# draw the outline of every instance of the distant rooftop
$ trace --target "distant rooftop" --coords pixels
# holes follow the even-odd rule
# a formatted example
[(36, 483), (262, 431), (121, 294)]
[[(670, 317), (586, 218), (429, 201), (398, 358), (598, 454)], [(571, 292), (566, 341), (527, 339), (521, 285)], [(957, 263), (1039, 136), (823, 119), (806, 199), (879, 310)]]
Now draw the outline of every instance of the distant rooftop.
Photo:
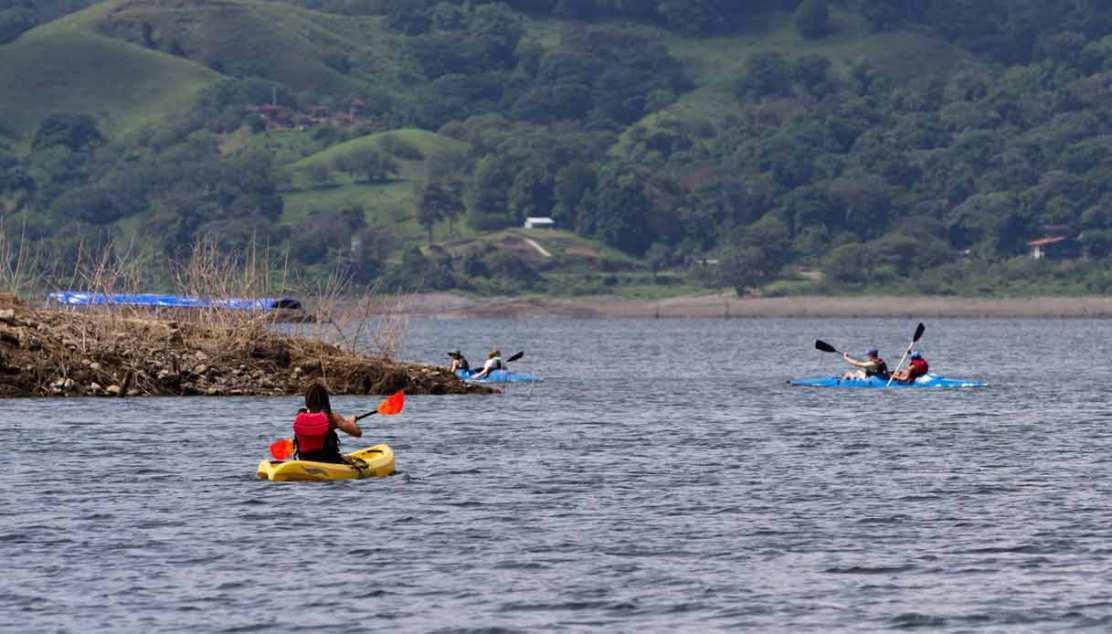
[(1030, 241), (1027, 244), (1032, 247), (1044, 246), (1061, 242), (1069, 239), (1060, 235), (1055, 237), (1045, 237)]

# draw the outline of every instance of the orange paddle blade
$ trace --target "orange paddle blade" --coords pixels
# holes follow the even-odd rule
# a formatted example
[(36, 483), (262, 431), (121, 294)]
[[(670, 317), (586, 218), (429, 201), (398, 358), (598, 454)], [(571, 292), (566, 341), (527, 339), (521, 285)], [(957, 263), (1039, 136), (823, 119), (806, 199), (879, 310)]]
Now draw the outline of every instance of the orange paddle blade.
[(291, 456), (294, 448), (294, 444), (292, 440), (287, 438), (283, 438), (271, 443), (269, 450), (272, 456), (277, 460), (285, 460)]
[(405, 399), (404, 390), (400, 390), (388, 397), (379, 404), (377, 408), (377, 413), (384, 415), (394, 415), (399, 413), (403, 410)]

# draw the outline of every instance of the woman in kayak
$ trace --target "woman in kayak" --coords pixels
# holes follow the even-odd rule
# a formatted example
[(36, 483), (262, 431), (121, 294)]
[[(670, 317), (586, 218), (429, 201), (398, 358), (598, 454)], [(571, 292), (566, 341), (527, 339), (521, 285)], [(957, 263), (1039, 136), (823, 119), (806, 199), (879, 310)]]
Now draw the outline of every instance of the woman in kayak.
[(891, 375), (894, 380), (909, 384), (914, 382), (918, 378), (926, 375), (929, 371), (929, 365), (920, 352), (916, 351), (911, 354), (908, 368), (905, 370), (900, 370)]
[(863, 379), (875, 376), (885, 380), (889, 378), (889, 372), (885, 361), (879, 355), (877, 348), (872, 348), (866, 352), (866, 360), (858, 360), (843, 352), (843, 359), (858, 370), (848, 371), (843, 375), (843, 379)]
[(450, 370), (454, 373), (461, 370), (470, 372), (470, 367), (469, 362), (462, 355), (460, 350), (456, 350), (448, 353), (446, 355), (452, 359)]
[(472, 375), (470, 379), (482, 379), (487, 377), (492, 371), (504, 369), (504, 363), (502, 359), (502, 354), (499, 349), (495, 349), (487, 355), (487, 359), (482, 370), (476, 374)]
[(327, 389), (321, 383), (312, 383), (305, 394), (305, 410), (298, 414), (293, 424), (296, 451), (298, 459), (321, 462), (340, 463), (344, 462), (335, 430), (339, 429), (354, 437), (362, 437), (362, 431), (355, 421), (354, 417), (345, 417), (332, 412)]

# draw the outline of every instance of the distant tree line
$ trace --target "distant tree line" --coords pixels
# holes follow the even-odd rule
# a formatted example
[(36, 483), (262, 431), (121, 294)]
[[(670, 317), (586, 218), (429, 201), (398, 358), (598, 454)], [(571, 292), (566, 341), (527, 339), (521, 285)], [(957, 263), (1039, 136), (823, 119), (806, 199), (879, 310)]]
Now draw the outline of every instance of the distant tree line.
[[(465, 142), (469, 150), (430, 159), (428, 179), (414, 192), (416, 217), (429, 243), (439, 222), (486, 230), (518, 225), (528, 216), (552, 216), (560, 225), (650, 262), (654, 270), (713, 261), (698, 274), (707, 283), (746, 290), (792, 274), (801, 267), (824, 271), (829, 284), (852, 288), (911, 280), (930, 292), (948, 292), (959, 273), (1007, 277), (1031, 270), (1007, 263), (1050, 225), (1078, 238), (1085, 255), (1096, 261), (1112, 256), (1112, 13), (1106, 3), (1056, 0), (882, 0), (730, 2), (723, 0), (515, 0), (502, 3), (405, 0), (302, 0), (298, 4), (318, 10), (379, 15), (404, 44), (397, 55), (412, 80), (387, 97), (361, 94), (390, 126), (416, 125)], [(538, 288), (537, 272), (511, 256), (484, 254), (454, 260), (435, 250), (412, 251), (384, 228), (368, 226), (357, 208), (321, 209), (291, 224), (281, 225), (286, 177), (270, 156), (251, 151), (227, 152), (223, 137), (254, 122), (247, 106), (269, 101), (305, 106), (350, 95), (300, 93), (275, 82), (246, 77), (222, 81), (204, 92), (190, 111), (156, 126), (130, 143), (108, 138), (87, 115), (56, 113), (44, 119), (25, 154), (0, 145), (0, 203), (26, 214), (31, 232), (71, 254), (82, 238), (125, 220), (137, 224), (165, 253), (184, 254), (199, 234), (216, 235), (229, 250), (252, 240), (291, 245), (293, 260), (312, 268), (344, 263), (365, 280), (382, 280), (397, 288), (444, 288), (506, 279), (511, 288)], [(693, 71), (660, 43), (607, 24), (616, 18), (641, 21), (693, 38), (741, 30), (764, 13), (790, 14), (801, 35), (820, 40), (833, 26), (832, 10), (860, 12), (878, 29), (911, 28), (938, 35), (978, 53), (951, 71), (902, 76), (816, 53), (753, 52), (728, 82), (731, 103), (720, 111), (670, 108), (694, 89)], [(381, 182), (395, 176), (403, 148), (349, 153), (309, 174), (320, 185), (341, 171), (361, 182)], [(543, 43), (528, 37), (529, 19), (552, 16), (572, 20)], [(322, 149), (359, 132), (324, 128), (311, 133)], [(1095, 291), (1112, 285), (1102, 273), (1077, 268)]]

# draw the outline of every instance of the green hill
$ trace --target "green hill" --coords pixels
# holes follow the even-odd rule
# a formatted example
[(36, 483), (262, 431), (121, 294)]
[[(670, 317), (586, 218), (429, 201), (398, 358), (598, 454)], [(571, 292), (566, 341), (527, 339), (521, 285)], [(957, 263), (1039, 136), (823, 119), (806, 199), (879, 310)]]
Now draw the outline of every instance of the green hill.
[(96, 26), (100, 31), (136, 44), (182, 56), (234, 77), (257, 77), (279, 82), (294, 90), (339, 95), (350, 94), (382, 81), (384, 69), (393, 70), (394, 37), (379, 28), (380, 18), (334, 15), (311, 11), (281, 3), (246, 0), (211, 2), (204, 0), (133, 0), (101, 14)]
[[(356, 207), (363, 208), (369, 225), (390, 228), (406, 239), (417, 240), (424, 234), (416, 221), (416, 187), (425, 183), (428, 176), (428, 162), (438, 156), (453, 152), (461, 153), (467, 150), (467, 144), (420, 129), (400, 129), (387, 132), (375, 133), (337, 144), (287, 165), (284, 169), (296, 189), (283, 195), (286, 202), (282, 221), (293, 226), (311, 212)], [(336, 160), (362, 150), (374, 150), (392, 157), (399, 166), (398, 172), (389, 182), (372, 184), (354, 183), (350, 176), (335, 172), (333, 166)], [(325, 185), (313, 183), (307, 173), (314, 167), (322, 167), (330, 171), (330, 182)]]
[(102, 35), (96, 31), (95, 25), (114, 5), (103, 4), (34, 29), (13, 42), (0, 47), (0, 85), (5, 87), (0, 102), (0, 120), (13, 136), (25, 140), (45, 115), (57, 111), (84, 113), (95, 116), (107, 132), (114, 134), (136, 129), (153, 122), (171, 112), (186, 109), (200, 90), (218, 79), (217, 73), (181, 58), (136, 46)]
[(395, 156), (401, 167), (399, 178), (414, 182), (422, 180), (427, 177), (427, 161), (436, 156), (454, 152), (460, 154), (468, 149), (468, 144), (425, 130), (407, 128), (372, 134), (334, 145), (297, 161), (290, 165), (288, 169), (297, 175), (314, 166), (331, 166), (338, 158), (350, 155), (357, 151), (369, 149), (391, 154), (389, 145), (393, 142), (412, 149), (412, 158)]

